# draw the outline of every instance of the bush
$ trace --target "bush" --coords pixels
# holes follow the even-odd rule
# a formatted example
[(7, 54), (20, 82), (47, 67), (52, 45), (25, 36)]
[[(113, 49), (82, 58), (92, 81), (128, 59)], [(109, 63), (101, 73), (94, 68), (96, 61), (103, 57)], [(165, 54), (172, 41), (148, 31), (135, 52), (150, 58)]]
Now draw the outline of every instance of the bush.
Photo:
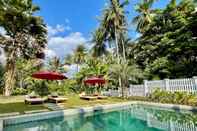
[(63, 80), (65, 81), (60, 81), (60, 83), (59, 83), (56, 81), (49, 82), (47, 85), (49, 89), (50, 94), (51, 93), (55, 93), (54, 92), (59, 94), (60, 95), (65, 95), (75, 92), (74, 88), (76, 84), (77, 83), (73, 80)]
[(49, 90), (48, 86), (45, 81), (36, 81), (35, 80), (33, 89), (35, 92), (36, 93), (41, 96), (45, 96), (49, 94)]
[(171, 92), (163, 91), (158, 89), (154, 91), (149, 97), (150, 100), (154, 102), (167, 103), (178, 104), (189, 105), (193, 106), (197, 106), (197, 96), (194, 94), (189, 93), (185, 92)]
[(17, 88), (13, 90), (12, 95), (25, 95), (29, 92), (25, 89), (21, 88)]

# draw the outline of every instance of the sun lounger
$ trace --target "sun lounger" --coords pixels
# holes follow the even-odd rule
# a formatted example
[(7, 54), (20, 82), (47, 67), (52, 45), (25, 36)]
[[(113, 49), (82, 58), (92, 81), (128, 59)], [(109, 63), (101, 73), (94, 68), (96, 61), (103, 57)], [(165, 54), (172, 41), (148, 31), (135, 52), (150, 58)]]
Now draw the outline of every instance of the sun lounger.
[(45, 100), (45, 99), (38, 97), (34, 97), (26, 96), (25, 99), (25, 104), (43, 104)]
[(57, 103), (67, 101), (65, 100), (69, 100), (67, 98), (59, 96), (48, 96), (48, 101), (51, 102)]
[(97, 99), (107, 99), (109, 97), (98, 94), (94, 94), (95, 97), (97, 97)]
[(94, 100), (98, 98), (95, 96), (80, 96), (80, 99), (89, 100)]
[(99, 95), (96, 97), (99, 99), (107, 99), (109, 97), (105, 96)]

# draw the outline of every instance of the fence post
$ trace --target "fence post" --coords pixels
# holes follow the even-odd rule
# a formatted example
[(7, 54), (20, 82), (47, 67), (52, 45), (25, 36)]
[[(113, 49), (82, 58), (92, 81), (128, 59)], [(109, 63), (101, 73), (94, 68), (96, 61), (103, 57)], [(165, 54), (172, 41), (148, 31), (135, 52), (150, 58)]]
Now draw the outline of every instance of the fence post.
[(166, 91), (170, 91), (170, 87), (169, 82), (171, 80), (167, 79), (164, 79), (165, 85), (165, 89)]
[(149, 81), (145, 80), (144, 81), (144, 95), (147, 96), (149, 91), (148, 92), (148, 87), (147, 82)]
[(193, 76), (194, 84), (194, 90), (196, 90), (197, 88), (197, 76)]

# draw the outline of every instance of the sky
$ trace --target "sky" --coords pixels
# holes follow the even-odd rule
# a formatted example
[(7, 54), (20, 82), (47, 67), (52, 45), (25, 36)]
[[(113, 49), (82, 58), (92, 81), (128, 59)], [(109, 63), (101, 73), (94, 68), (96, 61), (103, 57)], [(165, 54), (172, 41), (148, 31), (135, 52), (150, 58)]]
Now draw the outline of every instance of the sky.
[[(76, 47), (76, 46), (83, 43), (86, 47), (91, 47), (91, 42), (90, 44), (91, 36), (91, 32), (93, 32), (99, 24), (97, 18), (101, 15), (102, 11), (107, 4), (108, 0), (46, 0), (34, 0), (34, 4), (35, 3), (40, 6), (41, 10), (35, 15), (39, 15), (43, 17), (46, 24), (47, 24), (48, 34), (48, 49), (45, 50), (47, 57), (52, 57), (57, 56), (61, 58), (62, 58), (67, 54), (71, 54)], [(129, 4), (126, 10), (129, 11), (128, 18), (129, 23), (133, 17), (137, 15), (137, 14), (134, 10), (134, 6), (140, 1), (138, 0), (130, 0), (130, 6)], [(135, 27), (131, 25), (129, 33), (130, 36), (134, 39), (140, 36), (139, 34), (135, 32)], [(159, 0), (161, 1), (156, 3), (155, 2), (154, 7), (159, 8), (160, 8), (164, 7), (169, 0)]]
[[(33, 0), (33, 2), (39, 6), (41, 10), (34, 15), (42, 16), (47, 26), (48, 34), (48, 41), (47, 48), (45, 51), (47, 58), (51, 58), (55, 56), (59, 57), (63, 59), (66, 55), (72, 53), (76, 46), (83, 43), (87, 48), (91, 47), (90, 39), (91, 41), (91, 32), (93, 32), (99, 24), (97, 18), (101, 16), (102, 10), (107, 4), (108, 0)], [(126, 9), (130, 14), (127, 14), (129, 23), (131, 23), (132, 18), (137, 15), (134, 9), (135, 5), (141, 0), (130, 0), (130, 3)], [(134, 26), (130, 25), (129, 30), (129, 34), (132, 39), (135, 39), (140, 36), (135, 30)], [(163, 8), (170, 0), (157, 0), (160, 2), (156, 2), (153, 7), (156, 8)], [(1, 61), (5, 57), (2, 52), (0, 55)], [(0, 26), (0, 33), (6, 33)]]

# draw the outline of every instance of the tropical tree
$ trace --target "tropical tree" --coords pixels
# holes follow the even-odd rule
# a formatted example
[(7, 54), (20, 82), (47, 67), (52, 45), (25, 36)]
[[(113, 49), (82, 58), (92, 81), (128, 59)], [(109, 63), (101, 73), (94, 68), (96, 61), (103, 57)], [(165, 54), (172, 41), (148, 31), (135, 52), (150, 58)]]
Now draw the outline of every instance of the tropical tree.
[(73, 62), (73, 56), (71, 54), (67, 54), (64, 59), (64, 64), (69, 65), (71, 65)]
[(141, 33), (142, 33), (147, 29), (149, 25), (152, 21), (154, 14), (154, 10), (151, 9), (152, 6), (155, 0), (143, 0), (143, 2), (138, 4), (137, 3), (136, 10), (136, 11), (140, 14), (135, 17), (134, 18), (132, 22), (133, 23), (137, 25), (136, 30)]
[(85, 60), (86, 53), (86, 49), (84, 45), (83, 44), (79, 44), (81, 45), (78, 45), (76, 49), (74, 51), (74, 56), (73, 60), (74, 58), (74, 63), (78, 64), (77, 65), (77, 70), (79, 73), (79, 64), (82, 64)]
[[(120, 63), (120, 55), (121, 53), (123, 57), (124, 55), (124, 59), (126, 59), (125, 56), (124, 42), (122, 41), (123, 39), (121, 34), (124, 34), (127, 30), (127, 26), (126, 15), (125, 17), (126, 12), (124, 7), (128, 4), (128, 0), (127, 0), (122, 3), (121, 4), (119, 0), (110, 0), (109, 5), (104, 9), (103, 14), (100, 21), (101, 21), (100, 28), (103, 30), (103, 34), (104, 40), (107, 40), (109, 44), (109, 48), (111, 45), (111, 43), (115, 42), (116, 54), (116, 55), (118, 59), (118, 63)], [(123, 49), (122, 54), (121, 52), (121, 48)]]
[(54, 57), (50, 60), (49, 61), (49, 70), (54, 71), (59, 71), (59, 70), (62, 65), (59, 58), (58, 57)]
[(122, 96), (123, 97), (127, 96), (127, 93), (126, 93), (129, 86), (129, 81), (133, 82), (134, 83), (138, 83), (136, 82), (140, 81), (138, 80), (143, 78), (143, 74), (141, 70), (135, 65), (121, 64), (113, 64), (109, 70), (110, 79), (111, 77), (112, 79), (112, 80), (116, 81), (120, 78), (122, 86), (121, 84), (121, 88)]
[(171, 0), (169, 4), (163, 9), (156, 13), (148, 27), (142, 34), (142, 35), (134, 45), (131, 50), (130, 55), (135, 61), (139, 67), (143, 69), (147, 72), (149, 72), (149, 79), (153, 79), (157, 76), (159, 79), (168, 78), (191, 77), (197, 74), (197, 69), (195, 65), (197, 64), (196, 43), (196, 39), (195, 39), (197, 35), (195, 29), (197, 28), (195, 22), (196, 24), (196, 14), (195, 5), (192, 0), (183, 0), (176, 4), (176, 0)]
[(107, 49), (106, 48), (105, 37), (103, 31), (105, 31), (101, 28), (97, 28), (93, 34), (92, 33), (93, 37), (92, 41), (94, 44), (94, 45), (92, 49), (92, 53), (93, 57), (102, 57), (103, 55), (107, 55), (108, 53)]
[(7, 59), (6, 63), (5, 80), (4, 95), (8, 96), (11, 94), (13, 87), (15, 84), (16, 66), (16, 62), (17, 58), (22, 57), (26, 59), (36, 57), (36, 54), (38, 54), (43, 51), (44, 46), (45, 48), (46, 38), (46, 33), (47, 35), (46, 27), (41, 17), (38, 17), (33, 14), (40, 9), (39, 8), (39, 7), (33, 4), (31, 0), (0, 0), (0, 26), (4, 28), (7, 33), (6, 36), (0, 36), (0, 46), (5, 50)]

